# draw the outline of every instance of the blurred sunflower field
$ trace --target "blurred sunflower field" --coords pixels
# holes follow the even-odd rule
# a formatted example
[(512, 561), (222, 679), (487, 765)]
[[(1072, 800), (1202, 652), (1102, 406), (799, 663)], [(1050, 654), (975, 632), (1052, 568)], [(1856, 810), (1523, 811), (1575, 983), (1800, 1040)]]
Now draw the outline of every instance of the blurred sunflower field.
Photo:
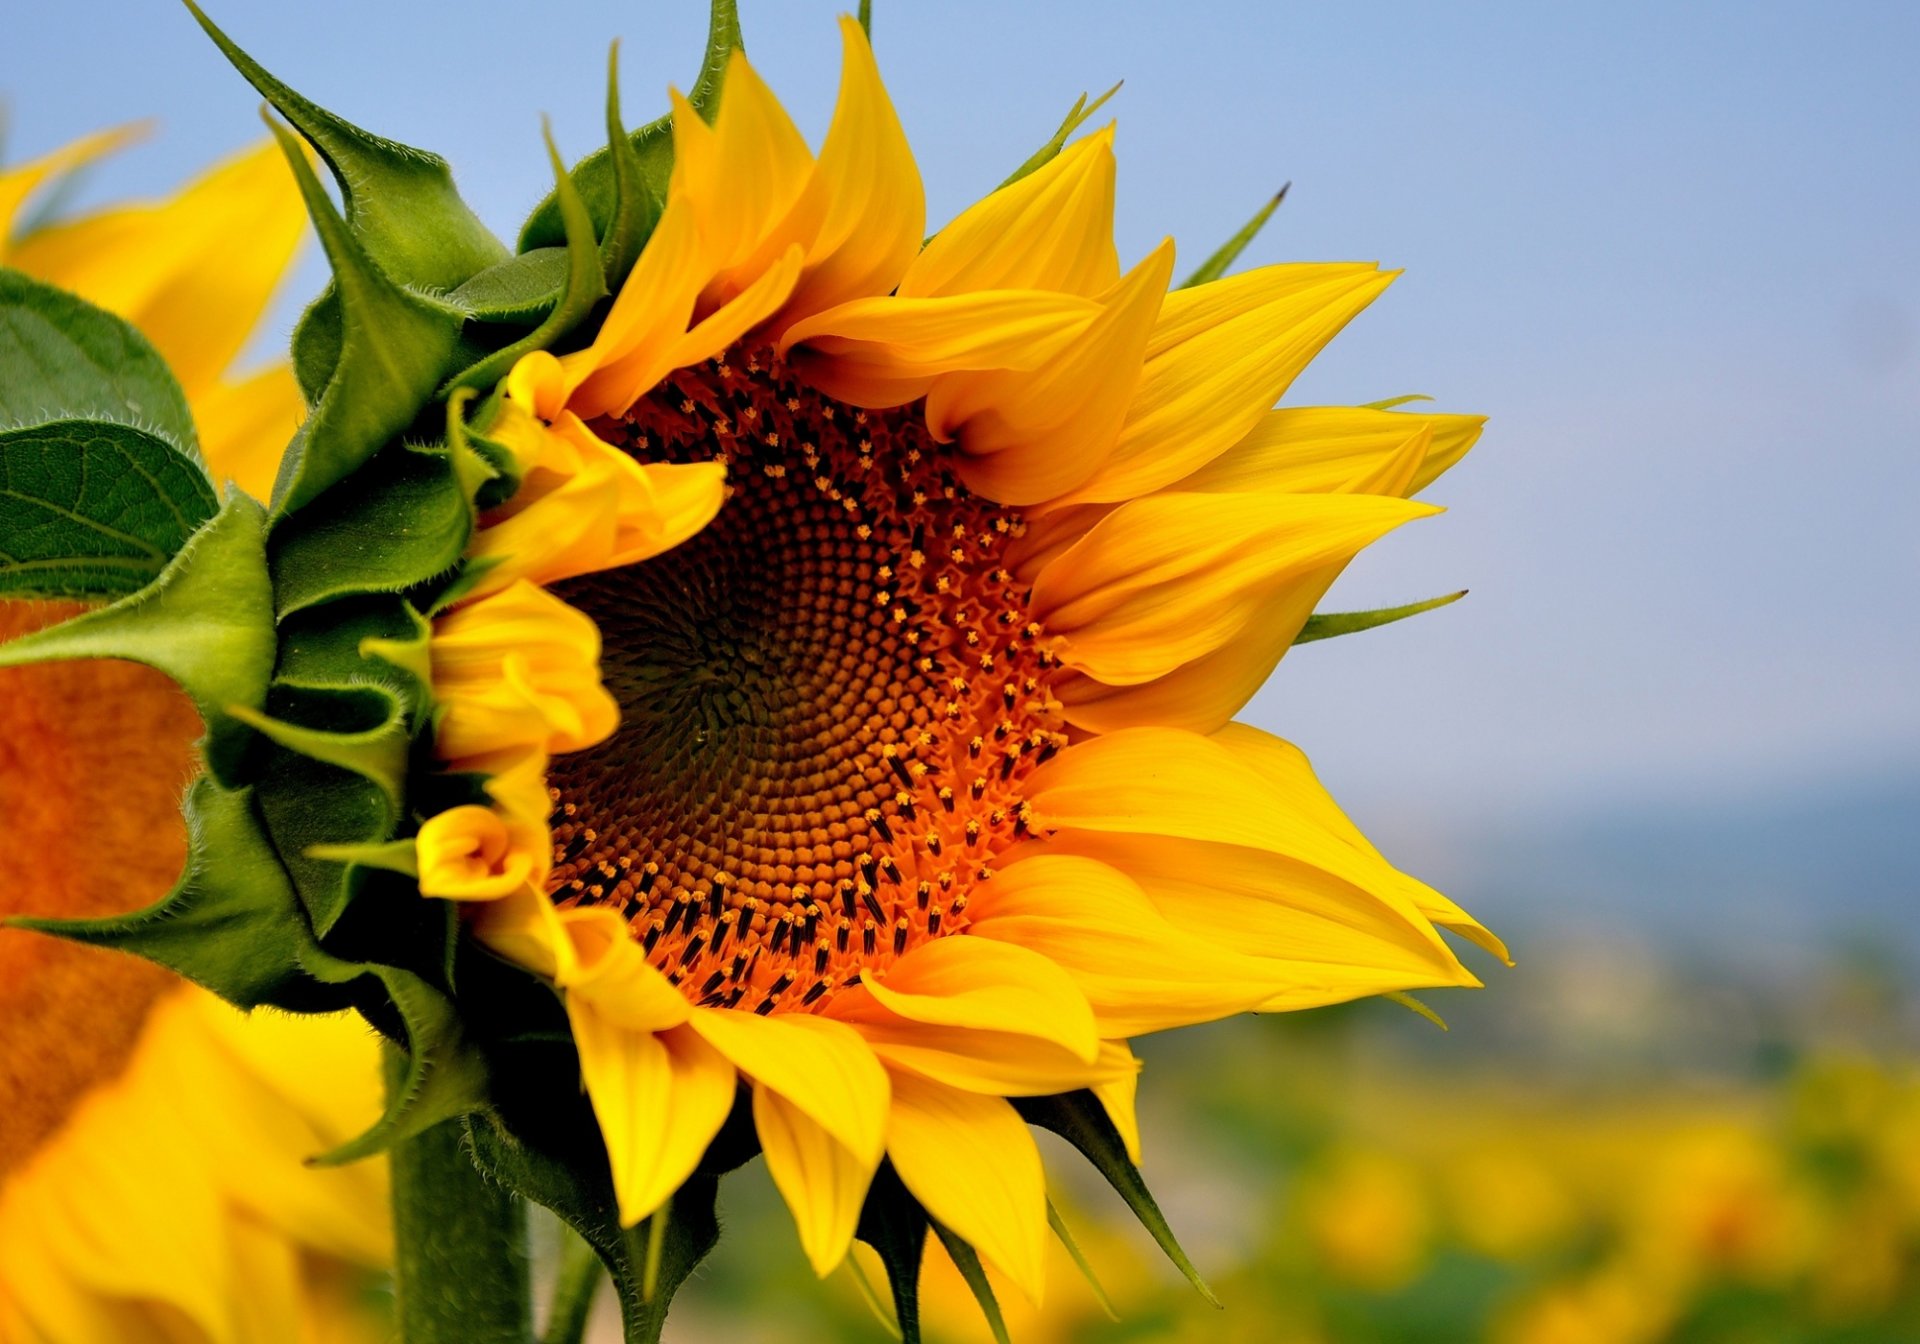
[[(1831, 962), (1797, 1001), (1750, 1014), (1741, 987), (1672, 978), (1638, 1010), (1597, 1023), (1567, 999), (1574, 948), (1514, 974), (1547, 1023), (1540, 1037), (1488, 1040), (1474, 1003), (1436, 1052), (1433, 1025), (1378, 1002), (1279, 1019), (1239, 1020), (1165, 1039), (1146, 1059), (1156, 1078), (1142, 1112), (1164, 1123), (1142, 1169), (1167, 1186), (1166, 1211), (1225, 1310), (1207, 1311), (1104, 1187), (1077, 1182), (1053, 1193), (1100, 1288), (1097, 1292), (1056, 1244), (1048, 1299), (1038, 1312), (1003, 1292), (1009, 1335), (1022, 1344), (1467, 1344), (1905, 1344), (1920, 1337), (1920, 1065), (1906, 1049), (1916, 1004), (1893, 977), (1858, 959)], [(741, 1224), (782, 1216), (770, 1184), (743, 1171), (734, 1230), (753, 1255), (717, 1253), (682, 1337), (690, 1341), (883, 1341), (889, 1337), (854, 1272), (841, 1271), (837, 1294), (806, 1296), (807, 1265)], [(928, 1263), (929, 1339), (971, 1344), (994, 1339), (950, 1265)], [(1675, 1028), (1706, 998), (1731, 1020), (1794, 1024), (1702, 1038)]]

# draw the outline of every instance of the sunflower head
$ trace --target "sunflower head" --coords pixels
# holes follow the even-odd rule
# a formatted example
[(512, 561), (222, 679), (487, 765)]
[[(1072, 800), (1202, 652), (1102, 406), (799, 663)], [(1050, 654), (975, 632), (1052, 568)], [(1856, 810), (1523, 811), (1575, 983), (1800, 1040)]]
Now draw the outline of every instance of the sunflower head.
[[(1176, 289), (1172, 240), (1125, 267), (1113, 245), (1114, 139), (1083, 99), (1040, 152), (929, 239), (920, 177), (860, 22), (843, 18), (844, 70), (831, 128), (816, 154), (743, 54), (731, 5), (717, 4), (700, 78), (663, 118), (629, 134), (610, 93), (608, 147), (567, 171), (510, 254), (472, 219), (439, 159), (373, 137), (302, 99), (201, 21), (289, 124), (273, 123), (335, 273), (293, 338), (307, 409), (265, 505), (210, 490), (149, 581), (81, 619), (0, 649), (0, 662), (104, 655), (148, 660), (188, 688), (208, 725), (186, 880), (146, 914), (57, 930), (166, 961), (240, 1003), (359, 1007), (413, 1062), (387, 1116), (342, 1157), (466, 1116), (476, 1157), (508, 1186), (555, 1208), (599, 1249), (643, 1313), (711, 1246), (718, 1176), (762, 1154), (822, 1274), (860, 1237), (880, 1251), (909, 1334), (918, 1264), (932, 1236), (995, 1312), (986, 1267), (1037, 1300), (1050, 1211), (1032, 1124), (1058, 1131), (1095, 1164), (1197, 1284), (1139, 1174), (1132, 1036), (1225, 1017), (1475, 981), (1438, 930), (1500, 945), (1448, 899), (1391, 866), (1325, 793), (1297, 748), (1232, 720), (1290, 647), (1434, 606), (1329, 616), (1314, 608), (1360, 548), (1435, 509), (1410, 500), (1472, 445), (1478, 417), (1274, 404), (1313, 355), (1392, 281), (1374, 264), (1300, 264), (1226, 273), (1271, 206)], [(301, 137), (340, 183), (343, 211), (321, 189)]]

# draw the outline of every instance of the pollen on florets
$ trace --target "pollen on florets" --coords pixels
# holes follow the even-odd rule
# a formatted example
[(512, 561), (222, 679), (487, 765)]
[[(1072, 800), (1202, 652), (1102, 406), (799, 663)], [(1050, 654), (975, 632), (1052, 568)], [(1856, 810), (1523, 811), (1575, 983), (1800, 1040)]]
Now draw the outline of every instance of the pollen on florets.
[(866, 970), (881, 971), (920, 942), (964, 930), (969, 895), (1026, 831), (1025, 779), (1067, 741), (1052, 684), (1059, 670), (1005, 554), (1025, 528), (1017, 512), (967, 492), (950, 470), (951, 451), (928, 436), (917, 407), (871, 412), (839, 404), (797, 381), (766, 352), (735, 352), (673, 374), (621, 418), (595, 423), (596, 433), (647, 461), (726, 461), (731, 495), (715, 521), (682, 547), (643, 564), (574, 581), (559, 591), (601, 628), (603, 678), (622, 706), (622, 729), (604, 746), (555, 759), (553, 899), (618, 908), (652, 963), (697, 1003), (763, 1012), (817, 1009)]

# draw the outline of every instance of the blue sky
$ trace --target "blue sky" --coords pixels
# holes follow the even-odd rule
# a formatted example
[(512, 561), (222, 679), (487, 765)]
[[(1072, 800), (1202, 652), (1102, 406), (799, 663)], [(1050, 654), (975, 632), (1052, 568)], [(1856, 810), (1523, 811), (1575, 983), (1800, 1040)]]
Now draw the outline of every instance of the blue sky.
[[(1429, 392), (1441, 407), (1492, 415), (1482, 447), (1430, 494), (1451, 512), (1392, 536), (1335, 590), (1336, 606), (1373, 606), (1468, 586), (1466, 603), (1395, 629), (1295, 651), (1248, 716), (1301, 742), (1360, 816), (1497, 817), (1585, 799), (1738, 795), (1920, 763), (1920, 528), (1920, 105), (1907, 64), (1920, 45), (1920, 6), (1221, 4), (1197, 22), (1190, 7), (1078, 3), (941, 6), (880, 2), (875, 45), (923, 169), (934, 219), (948, 217), (1028, 154), (1079, 92), (1127, 80), (1119, 98), (1120, 246), (1130, 260), (1170, 233), (1195, 263), (1284, 180), (1294, 192), (1246, 261), (1376, 259), (1408, 273), (1331, 347), (1288, 397), (1296, 405)], [(215, 18), (294, 87), (372, 129), (448, 155), (481, 215), (507, 235), (546, 186), (538, 116), (547, 112), (570, 155), (595, 145), (607, 40), (620, 36), (629, 119), (656, 112), (666, 83), (690, 78), (704, 21), (691, 4), (548, 0), (535, 4), (338, 0), (323, 7), (213, 1)], [(257, 100), (179, 9), (161, 0), (70, 0), (10, 16), (0, 82), (12, 105), (8, 157), (33, 153), (100, 125), (158, 116), (160, 132), (96, 176), (92, 197), (164, 192), (214, 154), (258, 138)], [(743, 0), (750, 52), (810, 135), (824, 129), (838, 64), (832, 5)]]

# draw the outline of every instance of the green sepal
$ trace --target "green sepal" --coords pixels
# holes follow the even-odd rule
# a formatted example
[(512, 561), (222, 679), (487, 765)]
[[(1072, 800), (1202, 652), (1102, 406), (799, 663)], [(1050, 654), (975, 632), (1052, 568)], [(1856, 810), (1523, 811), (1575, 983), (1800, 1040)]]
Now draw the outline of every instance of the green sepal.
[(886, 1270), (902, 1344), (920, 1344), (919, 1299), (919, 1277), (930, 1221), (924, 1209), (906, 1189), (889, 1159), (882, 1161), (871, 1182), (857, 1224), (856, 1237), (876, 1250)]
[(1378, 410), (1382, 411), (1391, 410), (1410, 403), (1435, 400), (1432, 396), (1425, 394), (1406, 394), (1399, 396), (1361, 405), (1360, 409)]
[(1049, 1226), (1068, 1254), (1106, 1316), (1116, 1324), (1122, 1319), (1110, 1297), (1052, 1199), (1047, 1197), (1047, 1211)]
[(326, 696), (345, 704), (368, 701), (386, 713), (370, 727), (348, 731), (311, 727), (235, 706), (230, 712), (283, 749), (356, 774), (378, 786), (397, 819), (404, 804), (404, 789), (408, 757), (409, 735), (402, 705), (388, 692), (371, 688), (358, 692), (304, 692), (310, 700)]
[(566, 246), (538, 248), (507, 259), (472, 277), (449, 295), (449, 302), (474, 321), (505, 324), (530, 324), (542, 321), (558, 302), (569, 275), (570, 253)]
[[(568, 1043), (524, 1039), (510, 1046), (510, 1063), (496, 1061), (494, 1106), (468, 1120), (469, 1141), (477, 1164), (503, 1186), (552, 1211), (594, 1249), (609, 1273), (617, 1293), (628, 1343), (658, 1341), (674, 1293), (718, 1241), (718, 1173), (702, 1168), (675, 1192), (670, 1209), (630, 1229), (621, 1227), (600, 1130), (580, 1087), (577, 1055)], [(656, 1243), (652, 1294), (647, 1291), (649, 1242)]]
[(344, 599), (285, 618), (280, 627), (280, 659), (273, 683), (281, 687), (342, 690), (376, 684), (390, 688), (415, 713), (428, 704), (430, 691), (429, 624), (408, 602), (394, 594), (371, 594)]
[(414, 421), (438, 385), (458, 343), (462, 319), (453, 310), (400, 286), (379, 266), (333, 208), (293, 134), (270, 117), (267, 122), (287, 155), (333, 270), (341, 324), (340, 352), (328, 384), (288, 449), (275, 485), (273, 505), (275, 520), (304, 507), (354, 471)]
[(865, 36), (871, 41), (872, 33), (872, 9), (871, 0), (860, 0), (857, 9), (857, 20)]
[(152, 432), (198, 461), (197, 437), (186, 397), (161, 355), (129, 322), (70, 293), (33, 279), (16, 270), (0, 267), (0, 430), (60, 420), (107, 420)]
[(313, 145), (337, 181), (344, 202), (347, 229), (385, 274), (399, 284), (430, 290), (449, 290), (507, 255), (506, 250), (459, 196), (446, 161), (437, 155), (375, 136), (309, 101), (266, 71), (218, 28), (193, 0), (183, 1), (232, 65)]
[(82, 658), (124, 658), (153, 667), (176, 681), (194, 702), (207, 729), (203, 753), (216, 780), (230, 788), (243, 783), (252, 731), (228, 712), (228, 706), (262, 709), (275, 657), (272, 593), (268, 580), (261, 505), (236, 491), (217, 515), (195, 533), (151, 584), (105, 607), (83, 613), (67, 622), (0, 644), (0, 667)]
[(1382, 993), (1380, 997), (1401, 1007), (1424, 1019), (1444, 1032), (1450, 1032), (1450, 1028), (1444, 1018), (1428, 1005), (1408, 993), (1396, 991)]
[(398, 818), (388, 790), (359, 771), (318, 759), (304, 751), (275, 745), (267, 754), (256, 789), (259, 808), (312, 926), (322, 938), (327, 938), (362, 890), (367, 869), (321, 856), (333, 846), (383, 843), (391, 838)]
[(1249, 221), (1182, 282), (1178, 288), (1185, 289), (1208, 283), (1221, 277), (1254, 239), (1284, 200), (1291, 186), (1290, 182), (1283, 185), (1252, 217)]
[(416, 840), (409, 838), (378, 842), (354, 844), (315, 845), (308, 851), (309, 857), (337, 863), (354, 864), (415, 878), (419, 875)]
[(943, 1245), (979, 1305), (997, 1344), (1011, 1344), (1001, 1310), (977, 1253), (972, 1246), (936, 1220), (931, 1220), (932, 1229)]
[(374, 457), (367, 467), (277, 524), (268, 548), (281, 617), (356, 594), (401, 592), (451, 574), (460, 563), (474, 524), (470, 498), (449, 449), (396, 444)]
[(484, 1056), (469, 1042), (459, 1011), (449, 997), (420, 976), (402, 967), (375, 963), (352, 963), (317, 950), (306, 967), (319, 981), (346, 986), (371, 978), (384, 999), (375, 1001), (397, 1016), (406, 1058), (403, 1082), (390, 1090), (385, 1111), (370, 1128), (352, 1140), (311, 1160), (322, 1165), (340, 1165), (382, 1152), (441, 1123), (474, 1114), (487, 1105), (488, 1073)]
[[(640, 171), (633, 185), (639, 195), (628, 195), (629, 209), (643, 208), (645, 223), (639, 237), (649, 234), (664, 204), (672, 163), (671, 116), (663, 116), (633, 131), (627, 138)], [(711, 121), (717, 109), (727, 63), (733, 49), (744, 48), (735, 0), (711, 0), (709, 32), (700, 70), (687, 99), (703, 118)], [(615, 164), (608, 149), (595, 150), (574, 166), (570, 175), (597, 229), (604, 235), (621, 210)], [(565, 244), (565, 229), (557, 194), (550, 194), (537, 205), (522, 229), (516, 250), (523, 253), (539, 248)]]
[[(626, 131), (620, 108), (618, 77), (618, 41), (610, 46), (606, 111), (608, 139), (607, 151), (612, 174), (615, 208), (601, 238), (601, 258), (608, 289), (617, 291), (634, 266), (659, 216), (661, 205), (645, 187), (645, 170)], [(564, 198), (555, 192), (563, 207), (561, 219), (565, 223)]]
[(66, 419), (0, 431), (0, 596), (98, 599), (124, 596), (155, 580), (195, 530), (216, 514), (220, 503), (200, 462), (162, 437), (122, 422)]
[(296, 323), (291, 337), (291, 359), (295, 375), (306, 402), (310, 408), (320, 400), (338, 365), (343, 341), (342, 323), (338, 292), (330, 279), (322, 293), (309, 304)]
[(1467, 595), (1467, 589), (1423, 601), (1396, 607), (1344, 613), (1312, 614), (1293, 641), (1295, 645), (1351, 634), (1385, 625), (1452, 604)]
[(1123, 81), (1118, 82), (1089, 104), (1086, 92), (1081, 94), (1053, 135), (1026, 159), (1000, 184), (1001, 188), (1012, 185), (1054, 160), (1062, 151), (1071, 136), (1122, 88)]
[(463, 389), (489, 388), (505, 376), (523, 355), (550, 347), (587, 316), (608, 292), (595, 230), (547, 127), (544, 132), (566, 236), (568, 267), (562, 296), (538, 327), (520, 339), (492, 353), (457, 374), (441, 390), (442, 396)]
[(1217, 1308), (1222, 1305), (1180, 1246), (1128, 1153), (1124, 1141), (1097, 1097), (1088, 1089), (1053, 1096), (1012, 1099), (1012, 1104), (1027, 1121), (1060, 1135), (1080, 1151), (1120, 1196), (1171, 1261), (1210, 1304)]
[(227, 790), (205, 775), (191, 786), (183, 809), (189, 828), (189, 852), (185, 873), (171, 893), (143, 911), (111, 918), (83, 920), (13, 918), (7, 923), (79, 942), (131, 953), (166, 966), (241, 1008), (269, 1005), (299, 1011), (324, 1011), (348, 1006), (347, 994), (312, 981), (303, 971), (303, 959), (316, 948), (313, 935), (281, 865), (262, 828), (249, 789)]

